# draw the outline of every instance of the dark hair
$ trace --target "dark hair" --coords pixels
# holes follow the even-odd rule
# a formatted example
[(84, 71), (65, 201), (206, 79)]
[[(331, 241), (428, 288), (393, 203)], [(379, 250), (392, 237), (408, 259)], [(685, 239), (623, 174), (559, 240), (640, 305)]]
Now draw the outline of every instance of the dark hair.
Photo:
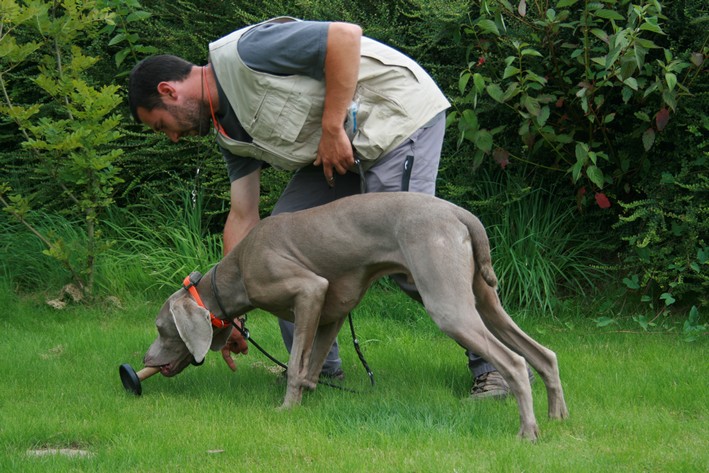
[(183, 81), (195, 65), (177, 56), (169, 55), (156, 55), (140, 61), (132, 70), (129, 77), (128, 92), (128, 98), (131, 114), (136, 121), (140, 122), (137, 113), (137, 108), (142, 107), (149, 111), (155, 108), (160, 108), (164, 105), (157, 89), (159, 83), (165, 81)]

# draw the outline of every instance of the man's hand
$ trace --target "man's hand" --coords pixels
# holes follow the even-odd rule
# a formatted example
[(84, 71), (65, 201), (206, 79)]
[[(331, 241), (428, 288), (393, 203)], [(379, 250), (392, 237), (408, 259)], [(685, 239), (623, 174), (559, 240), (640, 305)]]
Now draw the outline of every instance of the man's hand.
[[(231, 354), (248, 354), (248, 345), (246, 340), (236, 328), (232, 328), (232, 331), (226, 345), (221, 350), (222, 356), (229, 367), (232, 371), (236, 371), (236, 365)], [(236, 319), (235, 322), (239, 327), (243, 328), (243, 323), (240, 319)]]
[(343, 127), (341, 127), (333, 133), (328, 133), (324, 129), (318, 149), (317, 157), (314, 163), (317, 166), (322, 165), (325, 178), (330, 186), (334, 186), (334, 171), (343, 176), (354, 164), (354, 157), (351, 144)]
[(360, 54), (362, 30), (358, 25), (339, 22), (331, 22), (328, 28), (328, 33), (324, 65), (325, 91), (322, 120), (322, 134), (318, 148), (317, 156), (314, 164), (323, 166), (324, 175), (328, 185), (334, 186), (334, 172), (344, 175), (350, 167), (354, 165), (352, 146), (344, 129), (344, 124), (347, 110), (353, 99), (359, 75)]

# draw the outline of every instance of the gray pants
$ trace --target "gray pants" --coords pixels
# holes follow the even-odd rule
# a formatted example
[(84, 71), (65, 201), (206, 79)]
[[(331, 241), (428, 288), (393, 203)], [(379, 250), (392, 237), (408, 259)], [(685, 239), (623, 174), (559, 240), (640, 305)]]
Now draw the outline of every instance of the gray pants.
[[(393, 192), (406, 190), (434, 195), (437, 175), (445, 129), (445, 115), (441, 114), (418, 131), (394, 150), (378, 159), (374, 165), (365, 172), (366, 192)], [(344, 175), (335, 175), (336, 181), (334, 187), (327, 186), (321, 167), (308, 166), (295, 173), (274, 208), (272, 215), (307, 209), (328, 203), (343, 197), (361, 193), (361, 180), (359, 174), (349, 172)], [(324, 374), (332, 374), (341, 369), (341, 362), (337, 340), (328, 355), (322, 370)], [(279, 324), (284, 342), (289, 352), (292, 345), (294, 328), (293, 323), (279, 319)], [(476, 355), (469, 354), (469, 365), (475, 374), (478, 366), (486, 368), (481, 374), (495, 369)], [(401, 287), (410, 295), (415, 298), (417, 294), (412, 292), (412, 287)], [(393, 278), (402, 286), (403, 281)]]

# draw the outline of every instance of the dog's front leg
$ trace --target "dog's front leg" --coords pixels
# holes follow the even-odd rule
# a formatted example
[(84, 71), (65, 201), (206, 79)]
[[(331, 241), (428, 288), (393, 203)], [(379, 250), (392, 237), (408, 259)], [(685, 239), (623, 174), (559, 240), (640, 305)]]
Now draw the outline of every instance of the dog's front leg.
[(317, 384), (324, 364), (336, 338), (345, 320), (346, 316), (343, 315), (334, 322), (330, 324), (318, 326), (313, 345), (313, 349), (311, 354), (307, 378), (310, 383)]
[(294, 337), (288, 367), (288, 379), (286, 393), (282, 408), (288, 408), (300, 404), (304, 388), (314, 390), (318, 384), (308, 379), (308, 372), (314, 339), (318, 326), (328, 284), (327, 280), (319, 278), (315, 281), (311, 280), (301, 283), (301, 290), (295, 298), (294, 310)]

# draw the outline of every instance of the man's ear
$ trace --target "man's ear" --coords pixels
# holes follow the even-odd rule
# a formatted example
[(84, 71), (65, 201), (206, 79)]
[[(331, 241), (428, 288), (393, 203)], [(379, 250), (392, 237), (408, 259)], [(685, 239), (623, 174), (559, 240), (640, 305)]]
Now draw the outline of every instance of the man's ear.
[(163, 96), (166, 96), (173, 99), (177, 96), (177, 91), (171, 82), (163, 81), (158, 84), (157, 89), (158, 93)]
[(212, 328), (208, 311), (198, 305), (190, 296), (175, 299), (170, 302), (170, 311), (173, 317), (177, 329), (180, 336), (197, 363), (201, 363), (204, 359), (210, 347), (212, 340)]

